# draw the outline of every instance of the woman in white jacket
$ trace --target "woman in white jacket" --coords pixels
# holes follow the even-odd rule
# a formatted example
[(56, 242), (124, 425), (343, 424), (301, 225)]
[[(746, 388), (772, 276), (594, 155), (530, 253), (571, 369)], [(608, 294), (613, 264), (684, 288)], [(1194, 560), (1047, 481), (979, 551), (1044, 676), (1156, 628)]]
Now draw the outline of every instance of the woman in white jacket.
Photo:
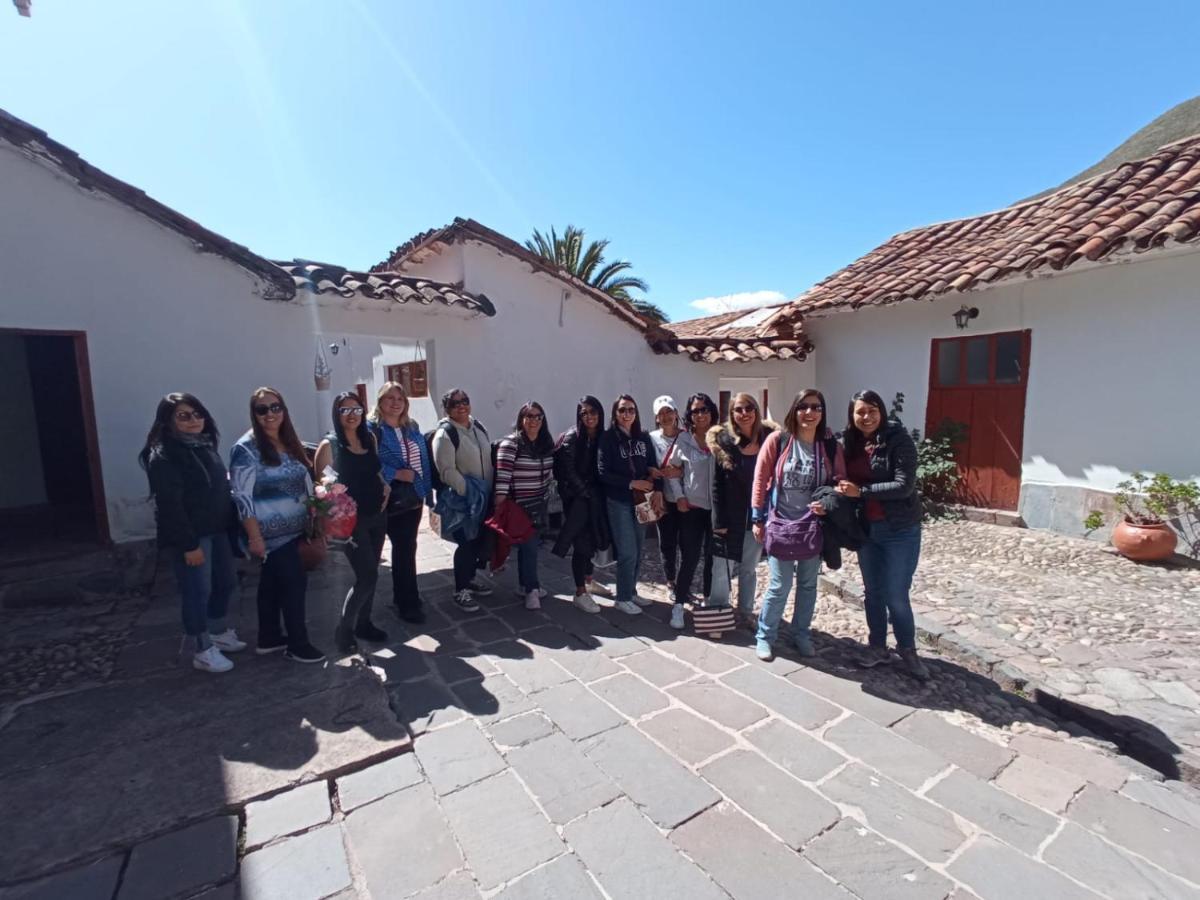
[(690, 590), (697, 566), (703, 558), (702, 587), (706, 604), (712, 587), (712, 453), (706, 442), (707, 433), (718, 417), (716, 405), (706, 393), (696, 393), (690, 397), (685, 407), (684, 420), (685, 430), (680, 436), (669, 462), (683, 470), (677, 482), (679, 496), (675, 504), (679, 514), (679, 534), (680, 562), (675, 582), (671, 626), (679, 630), (685, 626), (684, 603), (692, 601)]

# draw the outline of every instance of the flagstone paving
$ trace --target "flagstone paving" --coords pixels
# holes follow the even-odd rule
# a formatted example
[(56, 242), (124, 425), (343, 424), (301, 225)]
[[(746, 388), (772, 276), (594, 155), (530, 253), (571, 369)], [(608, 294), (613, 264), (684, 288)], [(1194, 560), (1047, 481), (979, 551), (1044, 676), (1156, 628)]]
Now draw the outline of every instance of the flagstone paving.
[[(166, 897), (313, 898), (533, 898), (546, 897), (827, 898), (1194, 897), (1200, 892), (1200, 792), (1113, 752), (1108, 745), (954, 662), (930, 653), (931, 683), (920, 686), (890, 666), (862, 672), (849, 663), (862, 623), (842, 602), (823, 597), (818, 612), (817, 659), (808, 664), (784, 652), (768, 665), (755, 660), (745, 632), (715, 644), (665, 627), (669, 606), (659, 601), (642, 616), (580, 614), (569, 602), (570, 575), (559, 561), (546, 562), (544, 585), (553, 592), (539, 612), (524, 611), (505, 572), (474, 619), (464, 619), (449, 607), (449, 547), (422, 533), (420, 554), (427, 601), (439, 611), (423, 634), (408, 633), (385, 611), (378, 618), (398, 639), (365, 658), (341, 659), (322, 671), (326, 679), (366, 677), (415, 737), (394, 752), (326, 765), (299, 757), (296, 783), (269, 782), (258, 795), (230, 797), (187, 826), (94, 852), (42, 879), (0, 889), (0, 900), (22, 897), (142, 897), (149, 882)], [(288, 678), (298, 667), (273, 659), (215, 678), (176, 672), (163, 677), (174, 691), (194, 682), (223, 695), (237, 715), (254, 718), (260, 670)], [(39, 761), (12, 762), (20, 709), (0, 732), (10, 762), (0, 770), (0, 789)], [(40, 803), (72, 815), (70, 772), (62, 766), (58, 791), (44, 783)], [(44, 747), (50, 719), (19, 733)], [(661, 600), (663, 591), (644, 583), (642, 595)], [(157, 769), (159, 783), (177, 774)], [(329, 691), (313, 681), (314, 698)]]
[[(1163, 769), (1176, 768), (1184, 779), (1200, 784), (1200, 567), (1137, 564), (1114, 554), (1102, 544), (1053, 533), (956, 520), (937, 522), (924, 527), (922, 551), (911, 598), (922, 634), (945, 654), (1012, 686), (1035, 692), (1051, 707), (1118, 741), (1127, 751)], [(862, 584), (855, 554), (847, 554), (846, 564), (840, 572), (826, 575), (827, 584), (860, 603)]]

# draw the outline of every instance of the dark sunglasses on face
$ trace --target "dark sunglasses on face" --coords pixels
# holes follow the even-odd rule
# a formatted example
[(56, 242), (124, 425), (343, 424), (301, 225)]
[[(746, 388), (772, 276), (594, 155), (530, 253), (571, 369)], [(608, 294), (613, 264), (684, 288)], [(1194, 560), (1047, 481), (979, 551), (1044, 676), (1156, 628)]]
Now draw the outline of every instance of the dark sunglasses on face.
[(543, 419), (543, 415), (539, 413), (528, 413), (523, 417), (527, 420), (534, 421), (540, 421)]
[(339, 408), (338, 412), (340, 416), (344, 417), (361, 416), (363, 413), (363, 407), (359, 406), (349, 407)]
[(452, 409), (460, 407), (469, 406), (470, 402), (469, 398), (465, 396), (451, 400), (448, 405), (448, 408)]
[(692, 408), (690, 411), (693, 417), (702, 414), (707, 415), (711, 415), (711, 414), (707, 407), (701, 407), (699, 408)]
[(585, 418), (598, 418), (601, 414), (597, 411), (592, 409), (585, 409), (579, 414)]
[(735, 406), (732, 411), (736, 414), (740, 415), (751, 414), (755, 412), (755, 409), (753, 407), (743, 406)]
[(797, 408), (798, 412), (805, 413), (805, 412), (818, 413), (823, 411), (823, 406), (819, 404), (800, 404)]
[(618, 407), (616, 412), (620, 415), (634, 415), (637, 411), (635, 407)]
[(284, 412), (287, 408), (281, 403), (275, 402), (270, 404), (262, 404), (254, 406), (254, 413), (258, 416), (265, 416), (269, 414), (279, 414)]
[(205, 422), (206, 416), (200, 413), (191, 411), (178, 411), (174, 413), (175, 421), (184, 423), (194, 421)]

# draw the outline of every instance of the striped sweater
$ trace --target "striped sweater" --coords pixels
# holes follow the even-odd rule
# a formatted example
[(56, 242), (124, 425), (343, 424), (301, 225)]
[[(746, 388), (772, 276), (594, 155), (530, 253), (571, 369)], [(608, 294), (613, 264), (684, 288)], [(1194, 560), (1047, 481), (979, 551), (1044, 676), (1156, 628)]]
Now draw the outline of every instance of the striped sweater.
[(495, 495), (497, 499), (510, 495), (521, 504), (538, 503), (546, 498), (549, 485), (553, 477), (553, 456), (532, 457), (520, 452), (517, 441), (510, 436), (503, 439), (497, 444), (495, 475)]

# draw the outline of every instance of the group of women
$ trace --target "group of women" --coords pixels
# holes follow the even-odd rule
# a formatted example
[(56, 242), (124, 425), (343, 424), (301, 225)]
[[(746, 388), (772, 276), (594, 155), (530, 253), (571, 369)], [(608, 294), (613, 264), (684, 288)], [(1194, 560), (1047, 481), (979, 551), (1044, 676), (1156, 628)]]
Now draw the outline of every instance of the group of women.
[[(654, 430), (644, 431), (636, 399), (622, 393), (606, 411), (593, 395), (577, 402), (574, 426), (554, 439), (543, 406), (530, 400), (519, 409), (512, 431), (495, 443), (472, 414), (470, 397), (457, 387), (440, 398), (444, 415), (426, 444), (400, 384), (384, 384), (369, 418), (355, 393), (340, 394), (333, 405), (333, 430), (317, 450), (314, 469), (334, 468), (359, 507), (356, 531), (345, 549), (355, 576), (333, 639), (340, 652), (354, 651), (358, 640), (383, 642), (387, 635), (370, 620), (384, 536), (392, 543), (393, 601), (402, 620), (420, 623), (424, 617), (416, 580), (416, 537), (424, 506), (432, 506), (435, 487), (443, 537), (454, 542), (454, 603), (465, 612), (479, 611), (476, 597), (493, 591), (476, 573), (491, 557), (490, 544), (497, 530), (515, 545), (517, 584), (528, 609), (540, 608), (539, 550), (553, 481), (563, 502), (563, 521), (552, 552), (570, 557), (578, 608), (598, 613), (595, 595), (612, 597), (615, 609), (634, 616), (652, 602), (636, 592), (647, 522), (655, 521), (674, 629), (686, 628), (686, 608), (729, 607), (736, 582), (738, 612), (756, 628), (756, 654), (771, 660), (789, 595), (796, 589), (789, 639), (802, 658), (815, 655), (810, 633), (822, 556), (820, 534), (837, 535), (838, 546), (857, 550), (864, 582), (868, 643), (859, 657), (864, 667), (892, 661), (886, 633), (890, 620), (899, 656), (908, 674), (925, 681), (930, 675), (917, 654), (909, 591), (919, 556), (921, 505), (916, 489), (916, 447), (904, 428), (888, 419), (882, 399), (872, 390), (851, 397), (844, 430), (835, 437), (821, 391), (806, 388), (795, 396), (780, 427), (766, 420), (754, 396), (734, 394), (724, 423), (709, 395), (694, 393), (681, 410), (669, 395), (653, 401)], [(197, 669), (222, 672), (233, 666), (223, 654), (246, 647), (223, 620), (235, 583), (228, 533), (238, 533), (247, 553), (264, 561), (258, 592), (258, 653), (276, 652), (300, 662), (319, 662), (324, 655), (309, 643), (305, 626), (305, 574), (300, 558), (313, 479), (280, 392), (262, 387), (250, 397), (251, 427), (232, 449), (228, 482), (217, 449), (218, 430), (201, 403), (188, 393), (163, 398), (142, 455), (158, 507), (159, 542), (171, 550)], [(615, 594), (593, 579), (594, 556), (611, 545), (616, 561)], [(765, 548), (770, 578), (756, 613), (756, 570)], [(690, 593), (699, 568), (703, 598)]]

